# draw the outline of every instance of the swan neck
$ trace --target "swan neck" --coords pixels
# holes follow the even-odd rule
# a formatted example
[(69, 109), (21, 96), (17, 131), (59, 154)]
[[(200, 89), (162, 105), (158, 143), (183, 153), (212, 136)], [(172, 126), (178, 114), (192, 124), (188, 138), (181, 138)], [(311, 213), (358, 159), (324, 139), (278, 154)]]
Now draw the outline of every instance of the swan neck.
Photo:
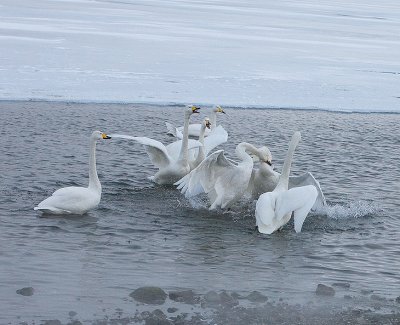
[(189, 125), (190, 115), (185, 113), (185, 117), (183, 130), (183, 134), (181, 150), (180, 152), (179, 159), (185, 162), (189, 161), (188, 160), (188, 141)]
[(91, 138), (90, 142), (90, 146), (89, 165), (89, 188), (92, 189), (96, 189), (101, 191), (101, 186), (100, 182), (98, 178), (96, 166), (96, 139)]
[(249, 161), (253, 162), (253, 161), (251, 157), (246, 151), (246, 150), (249, 151), (254, 154), (257, 154), (257, 148), (252, 145), (244, 142), (237, 145), (236, 149), (236, 153), (237, 157), (244, 161)]
[(282, 171), (277, 187), (282, 187), (286, 189), (288, 189), (289, 176), (290, 172), (291, 165), (295, 150), (300, 140), (300, 135), (296, 133), (295, 133), (292, 138), (289, 144), (289, 146), (284, 163)]

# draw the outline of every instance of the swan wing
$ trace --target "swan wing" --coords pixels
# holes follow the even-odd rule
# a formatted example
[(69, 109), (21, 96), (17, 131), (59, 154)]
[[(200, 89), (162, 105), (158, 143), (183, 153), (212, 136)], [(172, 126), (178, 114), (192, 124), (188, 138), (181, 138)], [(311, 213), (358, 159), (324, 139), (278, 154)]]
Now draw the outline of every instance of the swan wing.
[(100, 201), (101, 194), (97, 192), (84, 187), (65, 187), (67, 188), (62, 188), (54, 192), (52, 195), (41, 202), (34, 209), (44, 212), (51, 213), (61, 214), (62, 213), (83, 213), (97, 206)]
[(225, 158), (223, 149), (215, 152), (210, 155), (204, 160), (194, 169), (188, 174), (179, 181), (175, 183), (181, 191), (187, 197), (191, 197), (204, 192), (207, 193), (213, 190), (217, 179), (227, 169), (231, 169), (237, 166), (234, 165)]
[(144, 137), (132, 137), (132, 139), (144, 145), (146, 151), (150, 159), (155, 166), (159, 168), (164, 168), (168, 166), (171, 162), (171, 158), (165, 146), (160, 142), (156, 140), (150, 138)]
[(182, 131), (180, 130), (170, 123), (166, 122), (165, 125), (166, 123), (167, 130), (167, 134), (169, 134), (180, 139), (184, 138), (183, 137)]
[(275, 208), (276, 214), (276, 218), (280, 220), (284, 218), (285, 216), (294, 212), (294, 226), (296, 232), (300, 232), (305, 219), (310, 211), (316, 200), (318, 194), (317, 190), (314, 185), (308, 185), (306, 186), (296, 187), (283, 192), (278, 195)]
[[(182, 145), (182, 140), (179, 140), (169, 144), (165, 147), (171, 159), (176, 161), (179, 157)], [(195, 160), (198, 150), (193, 150), (203, 145), (199, 142), (199, 141), (191, 139), (189, 139), (188, 142), (188, 157), (189, 161), (191, 160)]]
[(320, 185), (319, 183), (312, 174), (311, 172), (307, 172), (299, 176), (293, 176), (289, 177), (289, 189), (292, 188), (302, 186), (310, 185), (314, 185), (318, 193), (318, 195), (312, 210), (319, 210), (326, 206), (326, 200)]
[(223, 143), (227, 142), (228, 138), (228, 134), (226, 130), (220, 125), (219, 125), (211, 131), (209, 135), (205, 138), (204, 143), (205, 154), (206, 156), (215, 148)]

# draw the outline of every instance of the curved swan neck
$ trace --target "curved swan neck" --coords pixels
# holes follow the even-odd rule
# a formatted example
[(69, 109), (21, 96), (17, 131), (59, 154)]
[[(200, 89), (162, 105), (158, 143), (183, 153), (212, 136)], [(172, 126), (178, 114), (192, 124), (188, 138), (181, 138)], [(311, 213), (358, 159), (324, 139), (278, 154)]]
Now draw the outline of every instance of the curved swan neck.
[(257, 148), (250, 144), (245, 142), (243, 142), (238, 145), (237, 146), (235, 151), (238, 158), (242, 159), (244, 161), (249, 161), (253, 162), (252, 158), (251, 157), (246, 151), (246, 150), (249, 151), (254, 154), (257, 154)]
[(92, 189), (100, 190), (101, 192), (101, 184), (98, 178), (96, 166), (96, 139), (92, 137), (90, 140), (90, 146), (89, 167), (89, 188)]
[(190, 114), (189, 114), (185, 112), (185, 116), (183, 132), (182, 144), (180, 153), (179, 158), (179, 160), (186, 162), (188, 161), (188, 139)]
[(216, 113), (214, 109), (210, 112), (210, 116), (211, 130), (212, 130), (216, 127), (216, 123), (217, 111)]
[(295, 150), (301, 138), (301, 134), (298, 131), (294, 133), (290, 142), (286, 157), (284, 163), (281, 175), (279, 179), (278, 185), (275, 187), (283, 187), (286, 189), (288, 188), (288, 184), (291, 165), (294, 153)]

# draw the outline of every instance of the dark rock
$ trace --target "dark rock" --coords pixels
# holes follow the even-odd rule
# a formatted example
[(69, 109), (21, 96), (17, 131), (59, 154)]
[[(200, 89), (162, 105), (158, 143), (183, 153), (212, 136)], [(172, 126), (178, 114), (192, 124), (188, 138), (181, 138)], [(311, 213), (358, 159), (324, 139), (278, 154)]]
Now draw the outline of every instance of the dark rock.
[(220, 296), (214, 291), (208, 291), (204, 296), (204, 300), (209, 303), (213, 303), (218, 304), (221, 302)]
[(323, 284), (318, 284), (316, 291), (316, 295), (323, 296), (334, 296), (335, 294), (335, 290), (331, 287), (327, 286)]
[(350, 283), (342, 282), (335, 282), (337, 283), (333, 283), (332, 286), (337, 287), (343, 288), (345, 289), (349, 289), (350, 287)]
[(166, 319), (167, 317), (162, 310), (158, 309), (157, 309), (155, 310), (154, 310), (152, 314), (157, 317), (161, 319)]
[(246, 298), (246, 299), (252, 302), (266, 302), (268, 299), (269, 298), (263, 295), (260, 292), (256, 291), (252, 291)]
[(172, 323), (168, 320), (166, 315), (159, 309), (155, 309), (145, 320), (145, 325), (172, 325)]
[(71, 311), (67, 314), (71, 317), (73, 317), (77, 315), (77, 312), (73, 311)]
[(164, 304), (164, 303), (166, 299), (167, 295), (161, 288), (157, 287), (140, 287), (131, 293), (130, 296), (137, 301), (143, 303), (147, 304), (160, 305)]
[(16, 289), (16, 293), (24, 296), (32, 296), (34, 292), (34, 289), (31, 287), (24, 287), (24, 288), (17, 290)]
[(223, 306), (227, 306), (231, 307), (235, 306), (239, 304), (238, 300), (234, 298), (225, 291), (222, 291), (219, 295), (221, 304), (225, 305)]
[(56, 319), (57, 320), (44, 320), (42, 324), (43, 325), (62, 325), (61, 321)]
[(167, 312), (170, 313), (174, 313), (179, 310), (177, 309), (179, 308), (172, 307), (171, 307), (167, 309)]
[(386, 301), (386, 298), (380, 296), (375, 294), (374, 294), (369, 297), (373, 300), (380, 301)]
[(195, 293), (191, 290), (186, 290), (182, 291), (174, 291), (169, 293), (169, 298), (174, 301), (178, 302), (182, 302), (188, 304), (194, 304), (199, 302), (199, 297), (195, 295)]

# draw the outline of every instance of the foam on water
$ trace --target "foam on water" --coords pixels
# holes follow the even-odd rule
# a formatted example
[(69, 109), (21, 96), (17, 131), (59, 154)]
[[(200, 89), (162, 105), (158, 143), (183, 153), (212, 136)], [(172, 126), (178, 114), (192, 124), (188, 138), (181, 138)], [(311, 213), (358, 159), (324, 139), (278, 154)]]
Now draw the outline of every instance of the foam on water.
[(328, 205), (324, 208), (326, 215), (330, 218), (337, 219), (360, 218), (373, 215), (377, 215), (382, 209), (378, 203), (360, 200), (356, 201), (351, 201), (345, 205), (341, 204)]

